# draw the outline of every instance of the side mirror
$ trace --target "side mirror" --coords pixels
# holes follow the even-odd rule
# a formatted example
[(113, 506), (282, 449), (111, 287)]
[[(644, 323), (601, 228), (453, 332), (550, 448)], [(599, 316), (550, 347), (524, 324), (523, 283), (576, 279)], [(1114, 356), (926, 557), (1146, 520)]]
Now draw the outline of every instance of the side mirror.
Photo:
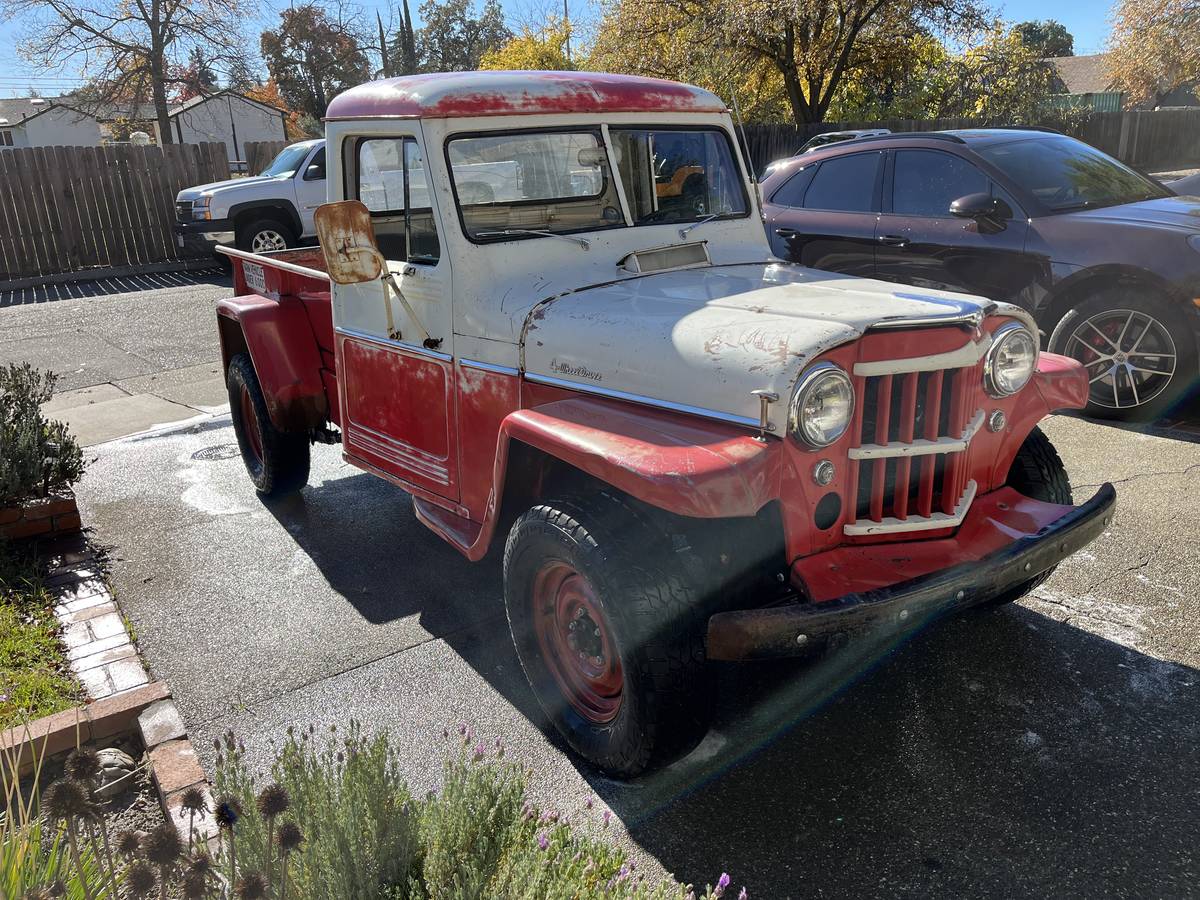
[(973, 193), (954, 200), (950, 205), (949, 210), (950, 214), (956, 217), (968, 219), (998, 218), (1001, 202), (986, 193)]
[(360, 200), (348, 200), (322, 204), (314, 213), (315, 227), (330, 278), (337, 284), (359, 284), (379, 280), (385, 270), (385, 260), (378, 249), (369, 210)]
[(312, 164), (307, 167), (305, 175), (305, 180), (317, 180), (324, 179), (326, 176), (324, 164)]

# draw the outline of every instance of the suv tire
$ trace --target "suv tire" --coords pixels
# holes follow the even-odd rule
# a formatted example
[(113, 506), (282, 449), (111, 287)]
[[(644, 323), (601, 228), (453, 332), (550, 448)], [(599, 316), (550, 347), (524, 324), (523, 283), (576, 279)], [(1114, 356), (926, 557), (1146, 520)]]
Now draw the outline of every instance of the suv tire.
[[(1197, 373), (1196, 342), (1181, 314), (1151, 288), (1140, 291), (1126, 286), (1103, 290), (1074, 307), (1055, 327), (1047, 345), (1051, 351), (1082, 361), (1092, 382), (1086, 413), (1097, 418), (1124, 420), (1147, 420), (1161, 415), (1181, 399)], [(1132, 370), (1141, 362), (1141, 368), (1164, 372), (1162, 377)]]
[[(1052, 443), (1040, 429), (1035, 427), (1020, 448), (1011, 466), (1006, 484), (1026, 496), (1043, 502), (1064, 505), (1073, 505), (1073, 494), (1068, 475), (1060, 457)], [(997, 606), (1013, 602), (1035, 589), (1047, 580), (1055, 571), (1051, 569), (996, 597), (988, 605)]]
[(253, 220), (249, 225), (237, 228), (236, 241), (238, 248), (244, 251), (256, 253), (272, 252), (295, 247), (297, 239), (293, 228), (278, 219), (266, 217)]
[(629, 777), (667, 762), (690, 750), (707, 732), (711, 702), (704, 648), (706, 617), (698, 600), (690, 551), (674, 551), (667, 534), (626, 499), (602, 489), (588, 496), (540, 504), (519, 517), (509, 533), (504, 555), (505, 602), (512, 635), (523, 668), (539, 704), (570, 746), (598, 767), (617, 777)]
[(258, 493), (265, 497), (278, 497), (297, 491), (307, 483), (310, 469), (310, 443), (306, 434), (278, 431), (271, 422), (259, 381), (249, 356), (240, 353), (231, 360), (226, 376), (233, 426), (246, 469)]

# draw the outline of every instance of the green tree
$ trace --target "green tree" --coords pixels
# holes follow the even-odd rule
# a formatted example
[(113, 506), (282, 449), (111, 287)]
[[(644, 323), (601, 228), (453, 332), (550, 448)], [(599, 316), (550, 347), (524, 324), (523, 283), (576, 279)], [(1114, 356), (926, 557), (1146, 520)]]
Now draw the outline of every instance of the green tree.
[(230, 90), (245, 93), (259, 86), (262, 80), (260, 74), (254, 70), (246, 59), (246, 53), (233, 59), (226, 68), (226, 85)]
[(1109, 71), (1115, 84), (1127, 92), (1132, 103), (1147, 101), (1157, 104), (1168, 94), (1179, 88), (1200, 83), (1200, 0), (1119, 0), (1114, 11), (1108, 58)]
[(261, 51), (268, 70), (288, 108), (297, 112), (300, 116), (318, 120), (323, 116), (330, 100), (339, 92), (371, 78), (372, 69), (355, 30), (348, 24), (331, 18), (322, 7), (309, 3), (282, 10), (279, 28), (262, 33)]
[(504, 21), (504, 17), (498, 0), (485, 0), (481, 10), (477, 12), (472, 0), (424, 0), (418, 10), (424, 25), (415, 36), (416, 54), (422, 71), (468, 71), (478, 69), (485, 54), (500, 49), (512, 36)]
[(1022, 43), (1040, 57), (1047, 58), (1074, 56), (1074, 44), (1073, 37), (1062, 23), (1052, 19), (1021, 22), (1014, 26), (1014, 30), (1018, 35)]
[(996, 21), (962, 54), (951, 56), (934, 73), (927, 109), (930, 117), (965, 117), (997, 124), (1030, 124), (1040, 121), (1047, 97), (1053, 92), (1054, 72), (1037, 51), (1025, 44), (1016, 30)]
[(187, 65), (179, 75), (181, 83), (178, 93), (178, 100), (185, 101), (199, 95), (205, 95), (213, 93), (217, 88), (217, 76), (201, 47), (194, 47), (190, 52)]
[(571, 35), (571, 25), (564, 20), (552, 17), (544, 27), (536, 30), (528, 26), (523, 26), (520, 34), (511, 37), (502, 47), (487, 51), (482, 57), (479, 68), (498, 70), (570, 70), (575, 68), (566, 54)]

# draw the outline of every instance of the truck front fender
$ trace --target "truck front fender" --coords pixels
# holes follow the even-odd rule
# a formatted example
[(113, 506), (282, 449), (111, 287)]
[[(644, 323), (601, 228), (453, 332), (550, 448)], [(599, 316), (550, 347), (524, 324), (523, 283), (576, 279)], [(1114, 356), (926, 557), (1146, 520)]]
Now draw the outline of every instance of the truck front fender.
[(217, 310), (223, 362), (226, 372), (233, 356), (242, 351), (249, 354), (263, 392), (272, 424), (281, 431), (304, 431), (321, 425), (327, 420), (329, 405), (321, 375), (320, 351), (305, 310), (300, 303), (279, 302), (256, 295), (243, 295), (219, 301)]
[(770, 500), (779, 496), (781, 449), (777, 440), (763, 442), (738, 427), (662, 410), (629, 407), (617, 401), (580, 397), (555, 401), (535, 408), (518, 410), (506, 416), (501, 426), (501, 441), (517, 440), (558, 459), (646, 503), (678, 515), (705, 518), (753, 516)]

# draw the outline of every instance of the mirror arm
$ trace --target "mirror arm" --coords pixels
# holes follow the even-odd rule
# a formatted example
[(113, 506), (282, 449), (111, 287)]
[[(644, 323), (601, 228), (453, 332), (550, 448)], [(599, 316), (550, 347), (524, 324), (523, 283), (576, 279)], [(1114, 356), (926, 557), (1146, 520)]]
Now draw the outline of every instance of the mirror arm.
[[(388, 337), (393, 340), (401, 340), (401, 332), (395, 328), (388, 290), (389, 285), (408, 315), (415, 325), (422, 339), (422, 346), (429, 347), (435, 343), (424, 326), (420, 318), (403, 293), (387, 265), (387, 261), (377, 249), (370, 247), (343, 247), (340, 252), (347, 254), (356, 253), (364, 253), (372, 255), (379, 264), (381, 272), (380, 281), (384, 304)], [(435, 342), (440, 345), (440, 340)]]

